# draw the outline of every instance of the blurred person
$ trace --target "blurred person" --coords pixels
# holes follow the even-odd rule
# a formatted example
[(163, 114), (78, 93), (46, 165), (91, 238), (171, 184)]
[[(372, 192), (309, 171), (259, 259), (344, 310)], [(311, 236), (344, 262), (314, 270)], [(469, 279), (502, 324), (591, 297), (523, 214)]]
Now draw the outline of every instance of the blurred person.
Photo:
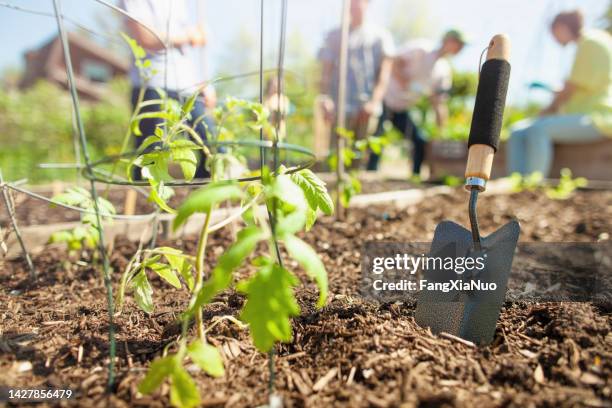
[[(413, 176), (419, 177), (422, 164), (424, 160), (426, 141), (421, 131), (411, 118), (410, 111), (419, 101), (423, 97), (429, 97), (435, 116), (437, 126), (441, 128), (445, 126), (448, 114), (447, 105), (447, 97), (452, 85), (452, 70), (448, 59), (461, 51), (467, 42), (465, 36), (461, 31), (453, 29), (448, 31), (443, 37), (441, 43), (437, 46), (426, 40), (414, 40), (407, 43), (399, 49), (394, 59), (391, 77), (387, 91), (384, 97), (383, 113), (378, 123), (377, 135), (383, 135), (385, 121), (389, 120), (395, 128), (413, 142)], [(370, 152), (367, 170), (374, 171), (378, 169), (380, 158), (379, 154)]]
[(563, 46), (576, 43), (576, 53), (571, 71), (561, 90), (555, 93), (551, 104), (541, 111), (539, 118), (519, 122), (513, 129), (508, 145), (508, 171), (524, 174), (539, 172), (548, 177), (552, 163), (554, 142), (570, 143), (586, 143), (596, 141), (612, 135), (612, 37), (605, 31), (594, 29), (584, 29), (584, 17), (579, 10), (559, 13), (554, 19), (551, 25), (551, 32), (556, 41)]
[[(130, 73), (132, 92), (131, 100), (134, 109), (137, 102), (140, 89), (145, 86), (144, 101), (159, 99), (160, 96), (156, 89), (164, 89), (169, 97), (182, 102), (194, 92), (194, 86), (202, 82), (205, 73), (198, 71), (201, 56), (197, 56), (196, 50), (207, 45), (207, 36), (203, 26), (191, 24), (188, 0), (121, 0), (120, 5), (125, 11), (154, 30), (163, 41), (168, 43), (168, 50), (164, 51), (164, 46), (155, 35), (136, 21), (126, 18), (126, 24), (129, 35), (137, 41), (147, 52), (146, 58), (151, 62), (151, 69), (157, 72), (147, 83), (142, 83), (137, 69), (133, 64)], [(200, 97), (196, 102), (191, 112), (192, 119), (190, 124), (202, 139), (206, 140), (206, 125), (200, 118), (205, 115), (205, 103)], [(147, 118), (140, 121), (140, 129), (143, 136), (135, 138), (135, 146), (137, 150), (148, 135), (154, 134), (154, 129), (164, 121), (157, 118)], [(195, 178), (208, 178), (204, 155), (201, 154)], [(155, 112), (160, 110), (159, 104), (142, 107), (141, 112)], [(137, 180), (142, 179), (140, 168), (135, 166), (133, 177)]]
[[(263, 105), (270, 113), (270, 124), (276, 129), (278, 124), (278, 136), (279, 140), (283, 140), (286, 135), (286, 116), (291, 113), (292, 107), (291, 103), (288, 97), (282, 93), (279, 94), (278, 77), (276, 76), (272, 76), (267, 80), (264, 94)], [(266, 135), (272, 139), (275, 135)]]
[[(372, 118), (376, 119), (382, 110), (382, 102), (391, 71), (394, 46), (392, 38), (388, 31), (367, 21), (368, 0), (350, 0), (350, 19), (348, 41), (347, 77), (346, 90), (346, 128), (355, 133), (355, 139), (362, 139), (367, 135), (368, 125)], [(339, 80), (339, 66), (341, 39), (341, 27), (329, 32), (319, 54), (319, 58), (322, 64), (322, 73), (320, 91), (325, 96), (322, 103), (326, 118), (329, 123), (334, 123), (337, 115)], [(330, 150), (335, 148), (337, 135), (334, 124), (334, 129), (331, 133)]]

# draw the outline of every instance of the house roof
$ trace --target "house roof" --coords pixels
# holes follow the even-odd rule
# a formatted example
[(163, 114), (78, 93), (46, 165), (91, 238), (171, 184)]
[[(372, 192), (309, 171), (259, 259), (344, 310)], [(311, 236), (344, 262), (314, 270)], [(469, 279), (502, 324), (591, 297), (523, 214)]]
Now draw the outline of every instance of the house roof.
[[(68, 35), (69, 44), (71, 47), (76, 46), (82, 48), (106, 61), (117, 69), (127, 73), (130, 65), (130, 60), (127, 56), (123, 56), (104, 47), (89, 38), (85, 35), (73, 32), (69, 32)], [(59, 37), (55, 37), (52, 41), (59, 41)]]

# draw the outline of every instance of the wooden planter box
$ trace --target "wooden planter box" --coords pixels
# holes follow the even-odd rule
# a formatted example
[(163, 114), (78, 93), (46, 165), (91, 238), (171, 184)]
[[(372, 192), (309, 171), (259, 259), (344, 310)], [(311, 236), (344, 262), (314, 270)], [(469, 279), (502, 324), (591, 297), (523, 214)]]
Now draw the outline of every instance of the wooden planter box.
[[(591, 180), (597, 180), (612, 181), (612, 139), (607, 139), (602, 141), (582, 144), (555, 144), (553, 165), (549, 177), (554, 178), (558, 177), (562, 168), (570, 168), (575, 176), (585, 177)], [(454, 141), (431, 141), (426, 148), (426, 160), (430, 170), (430, 179), (439, 179), (446, 175), (451, 175), (463, 178), (467, 156), (467, 143)], [(495, 157), (492, 172), (492, 178), (497, 178), (507, 176), (506, 165), (506, 144), (502, 142)]]

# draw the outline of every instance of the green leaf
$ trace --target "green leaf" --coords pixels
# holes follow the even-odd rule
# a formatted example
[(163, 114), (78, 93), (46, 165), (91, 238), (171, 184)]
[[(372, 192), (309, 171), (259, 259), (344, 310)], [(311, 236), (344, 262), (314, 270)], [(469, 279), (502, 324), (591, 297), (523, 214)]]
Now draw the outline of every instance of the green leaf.
[[(171, 214), (176, 214), (176, 210), (170, 207), (167, 203), (165, 197), (173, 195), (173, 191), (171, 188), (164, 186), (163, 182), (158, 183), (154, 181), (150, 181), (151, 189), (149, 195), (149, 200), (155, 203), (163, 210)], [(172, 192), (172, 194), (168, 194), (168, 191)]]
[(176, 288), (181, 289), (181, 284), (179, 279), (175, 272), (171, 268), (168, 264), (156, 263), (155, 264), (148, 266), (163, 279)]
[(279, 175), (273, 179), (272, 183), (266, 188), (265, 192), (269, 207), (273, 209), (273, 199), (278, 199), (282, 205), (283, 213), (278, 215), (276, 230), (279, 235), (283, 235), (289, 233), (294, 233), (303, 229), (306, 223), (307, 217), (306, 210), (309, 208), (308, 203), (301, 188), (287, 175)]
[(327, 215), (333, 214), (334, 208), (333, 201), (327, 190), (325, 183), (309, 169), (304, 169), (290, 175), (291, 179), (302, 189), (311, 209), (315, 211), (319, 209)]
[(200, 403), (200, 398), (198, 389), (194, 381), (185, 369), (181, 366), (177, 364), (171, 374), (170, 401), (173, 406), (181, 408), (190, 408), (198, 406)]
[(174, 220), (173, 225), (174, 231), (178, 228), (193, 214), (197, 212), (207, 212), (217, 203), (228, 200), (240, 199), (244, 194), (237, 183), (219, 182), (209, 184), (203, 188), (191, 194), (184, 202), (178, 210), (177, 215)]
[(146, 51), (139, 45), (137, 41), (133, 39), (126, 34), (122, 32), (120, 34), (122, 37), (127, 43), (128, 44), (135, 59), (142, 59), (146, 57)]
[(315, 223), (317, 218), (317, 214), (315, 210), (313, 210), (310, 208), (308, 208), (306, 213), (306, 217), (305, 230), (309, 231)]
[(144, 311), (149, 314), (153, 312), (154, 307), (152, 297), (153, 290), (149, 283), (144, 270), (142, 270), (132, 279), (131, 283), (134, 290), (135, 299), (139, 307)]
[(197, 364), (199, 367), (212, 377), (219, 377), (223, 376), (225, 372), (222, 358), (217, 348), (200, 340), (196, 340), (188, 346), (187, 351), (193, 362)]
[(276, 264), (268, 264), (261, 267), (257, 273), (251, 279), (240, 282), (237, 287), (239, 291), (247, 295), (247, 301), (239, 318), (250, 325), (250, 330), (255, 346), (262, 352), (268, 352), (273, 346), (276, 341), (290, 342), (292, 338), (292, 333), (290, 317), (298, 315), (300, 310), (293, 293), (293, 288), (298, 282), (297, 278), (290, 272)]
[(241, 265), (244, 261), (254, 250), (258, 242), (264, 239), (265, 235), (259, 227), (255, 226), (250, 226), (243, 229), (239, 232), (235, 243), (219, 257), (219, 260), (212, 272), (212, 276), (203, 286), (192, 309), (194, 310), (209, 302), (217, 294), (229, 286), (232, 280), (232, 274), (235, 269)]
[(144, 152), (147, 148), (155, 143), (159, 143), (162, 141), (161, 140), (158, 136), (152, 135), (146, 138), (140, 145), (138, 149), (140, 153)]
[(189, 140), (181, 139), (170, 144), (172, 161), (176, 162), (180, 165), (184, 178), (188, 181), (192, 180), (195, 174), (197, 166), (197, 157), (194, 150), (199, 147)]
[(166, 377), (168, 377), (173, 372), (176, 365), (176, 361), (174, 356), (169, 356), (156, 359), (151, 365), (144, 379), (138, 386), (138, 391), (144, 394), (149, 394), (160, 386)]
[(178, 272), (182, 276), (190, 291), (192, 291), (194, 287), (195, 282), (194, 277), (192, 273), (192, 265), (187, 258), (187, 255), (183, 254), (182, 251), (169, 247), (160, 247), (156, 249), (156, 252), (162, 254), (170, 265), (174, 271)]
[(307, 209), (299, 209), (287, 215), (279, 217), (276, 224), (276, 232), (280, 235), (290, 234), (294, 234), (303, 229), (306, 224), (307, 218)]
[(300, 239), (292, 235), (286, 235), (284, 239), (285, 246), (290, 256), (296, 260), (301, 265), (311, 278), (315, 280), (319, 288), (320, 294), (318, 302), (318, 307), (324, 307), (327, 298), (328, 284), (327, 273), (323, 264), (319, 257), (312, 247)]
[(157, 182), (168, 181), (172, 179), (168, 172), (168, 164), (170, 157), (170, 153), (166, 151), (157, 150), (143, 155), (142, 160), (141, 171), (143, 178)]
[(190, 96), (185, 102), (182, 107), (182, 110), (183, 116), (191, 115), (190, 114), (194, 106), (198, 96), (200, 92), (199, 88), (195, 93)]

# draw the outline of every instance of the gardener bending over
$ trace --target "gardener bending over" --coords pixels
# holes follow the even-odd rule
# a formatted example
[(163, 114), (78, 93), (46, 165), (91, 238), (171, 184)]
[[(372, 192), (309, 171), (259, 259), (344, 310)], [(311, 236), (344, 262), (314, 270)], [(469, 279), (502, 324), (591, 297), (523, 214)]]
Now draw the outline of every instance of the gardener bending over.
[[(425, 40), (418, 40), (410, 41), (401, 48), (394, 59), (392, 73), (388, 88), (384, 98), (383, 113), (378, 124), (377, 135), (383, 135), (385, 121), (390, 120), (394, 127), (406, 137), (411, 139), (413, 144), (413, 176), (419, 177), (422, 163), (424, 159), (426, 142), (421, 131), (415, 124), (410, 115), (410, 111), (419, 101), (423, 96), (429, 97), (438, 127), (443, 128), (447, 117), (447, 108), (446, 104), (447, 96), (452, 84), (452, 72), (448, 58), (457, 54), (461, 51), (466, 43), (465, 37), (460, 30), (449, 30), (443, 37), (441, 44), (437, 47)], [(380, 155), (370, 151), (368, 170), (373, 171), (378, 170)]]
[[(202, 25), (193, 25), (190, 21), (187, 0), (122, 0), (121, 5), (128, 13), (154, 30), (165, 43), (169, 32), (169, 46), (166, 65), (164, 46), (149, 30), (133, 20), (126, 19), (128, 32), (147, 52), (147, 59), (151, 61), (151, 69), (157, 72), (146, 84), (141, 83), (138, 69), (132, 64), (130, 75), (132, 86), (131, 100), (134, 109), (141, 87), (145, 87), (144, 101), (161, 98), (156, 89), (165, 89), (169, 98), (182, 101), (194, 92), (194, 86), (204, 80), (205, 72), (198, 72), (198, 57), (197, 48), (206, 46), (207, 38)], [(143, 136), (135, 138), (135, 145), (137, 149), (147, 136), (153, 135), (155, 129), (164, 120), (155, 118), (140, 120), (140, 130)], [(202, 98), (196, 101), (191, 114), (193, 127), (195, 120), (204, 115), (205, 107)], [(205, 161), (202, 154), (195, 176), (197, 178), (203, 178), (208, 176), (205, 166)], [(203, 121), (199, 120), (194, 129), (202, 139), (206, 141), (206, 129)], [(141, 112), (153, 112), (161, 110), (159, 105), (142, 107)], [(133, 178), (141, 180), (140, 168), (135, 166)]]
[(515, 126), (508, 144), (508, 171), (528, 174), (538, 171), (548, 177), (551, 166), (554, 142), (573, 143), (585, 143), (599, 140), (612, 133), (612, 38), (607, 32), (600, 30), (583, 30), (583, 14), (577, 10), (558, 14), (553, 21), (551, 28), (554, 39), (564, 46), (575, 41), (577, 46), (575, 58), (571, 72), (562, 89), (556, 93), (551, 104), (541, 112), (540, 117), (534, 120), (522, 121)]
[[(355, 139), (362, 139), (367, 135), (368, 125), (371, 119), (376, 120), (381, 111), (381, 105), (391, 69), (394, 46), (391, 35), (383, 28), (368, 23), (366, 19), (368, 0), (351, 0), (350, 7), (350, 23), (348, 39), (348, 59), (346, 91), (346, 130), (354, 131)], [(327, 120), (332, 123), (336, 120), (338, 101), (341, 30), (339, 27), (328, 34), (324, 44), (319, 53), (319, 58), (322, 63), (321, 94), (325, 95), (323, 106)], [(330, 150), (335, 148), (337, 135), (333, 130), (330, 145)]]

